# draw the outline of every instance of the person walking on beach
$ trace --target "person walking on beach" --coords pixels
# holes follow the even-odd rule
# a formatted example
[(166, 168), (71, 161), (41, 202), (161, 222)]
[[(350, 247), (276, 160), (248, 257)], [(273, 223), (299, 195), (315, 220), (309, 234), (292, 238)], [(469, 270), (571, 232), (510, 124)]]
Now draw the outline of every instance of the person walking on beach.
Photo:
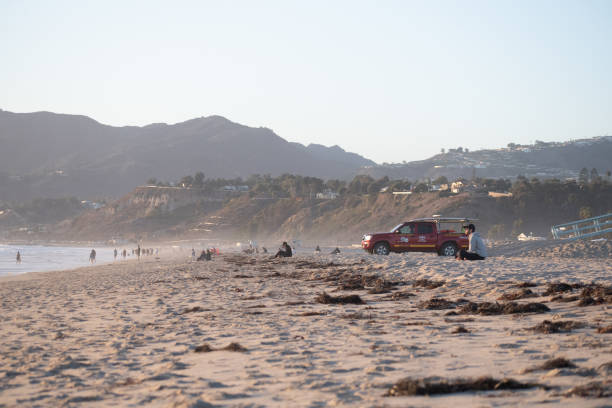
[(192, 248), (191, 255), (192, 256), (192, 260), (195, 260), (196, 258), (196, 253), (194, 248)]
[(92, 249), (89, 257), (90, 263), (94, 264), (96, 261), (96, 253), (95, 249)]
[(283, 242), (281, 247), (277, 253), (275, 254), (274, 258), (283, 257), (291, 257), (292, 255), (292, 251), (291, 247), (286, 243), (288, 242)]
[(136, 254), (138, 258), (138, 260), (140, 260), (141, 250), (140, 246), (139, 244), (136, 250)]
[(16, 255), (16, 262), (17, 264), (21, 264), (21, 255), (19, 250)]
[(480, 235), (476, 230), (474, 224), (469, 224), (468, 226), (464, 227), (469, 238), (469, 246), (468, 251), (461, 249), (456, 256), (456, 260), (483, 260), (486, 258), (487, 254), (485, 245)]
[(118, 259), (117, 258), (118, 252), (116, 248), (114, 250), (114, 260)]

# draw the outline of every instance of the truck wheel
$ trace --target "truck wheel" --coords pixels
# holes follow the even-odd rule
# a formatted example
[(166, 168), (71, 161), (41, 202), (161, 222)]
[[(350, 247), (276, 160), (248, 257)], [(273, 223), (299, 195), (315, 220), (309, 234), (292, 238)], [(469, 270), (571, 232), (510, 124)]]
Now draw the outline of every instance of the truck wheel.
[(441, 256), (455, 256), (457, 252), (457, 247), (454, 243), (450, 242), (446, 242), (440, 249), (439, 254)]
[(388, 244), (384, 242), (378, 242), (380, 243), (376, 243), (373, 249), (373, 253), (379, 255), (387, 255), (391, 252), (390, 251)]

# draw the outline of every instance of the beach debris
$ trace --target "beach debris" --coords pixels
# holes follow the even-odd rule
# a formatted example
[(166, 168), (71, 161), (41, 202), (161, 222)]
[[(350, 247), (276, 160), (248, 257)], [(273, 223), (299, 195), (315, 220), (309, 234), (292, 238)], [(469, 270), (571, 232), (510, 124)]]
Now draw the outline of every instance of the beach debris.
[(577, 306), (587, 306), (603, 304), (612, 304), (612, 287), (608, 287), (600, 285), (593, 285), (595, 286), (584, 287), (580, 294), (580, 300)]
[(298, 315), (300, 316), (320, 316), (328, 314), (324, 312), (310, 311), (306, 311), (308, 312), (304, 312), (300, 314)]
[(537, 287), (538, 285), (538, 284), (531, 282), (525, 281), (527, 282), (520, 282), (515, 285), (516, 287), (521, 288)]
[(597, 329), (597, 333), (603, 334), (607, 334), (612, 333), (612, 325), (607, 325), (609, 326), (599, 327)]
[(236, 352), (244, 352), (248, 351), (247, 349), (238, 343), (233, 342), (228, 345), (218, 350), (220, 350)]
[(568, 320), (564, 321), (553, 321), (545, 320), (537, 325), (529, 329), (530, 330), (539, 333), (548, 334), (564, 332), (570, 332), (574, 329), (583, 327), (585, 325), (580, 322)]
[(237, 274), (236, 276), (235, 274), (233, 278), (240, 279), (244, 279), (253, 278), (253, 276), (251, 275), (247, 275)]
[(469, 302), (460, 307), (459, 312), (463, 314), (499, 315), (504, 314), (531, 313), (545, 313), (551, 310), (545, 305), (541, 303), (519, 303), (513, 302), (501, 303), (481, 302), (483, 303)]
[(571, 292), (573, 289), (572, 285), (565, 283), (549, 283), (545, 292), (541, 295), (546, 296), (564, 292)]
[(539, 365), (523, 370), (522, 373), (527, 373), (536, 371), (557, 369), (566, 368), (577, 368), (577, 366), (569, 360), (562, 357), (550, 359), (543, 363)]
[(429, 377), (431, 378), (418, 379), (406, 378), (399, 381), (390, 388), (385, 396), (415, 396), (428, 395), (449, 394), (465, 392), (486, 391), (512, 390), (533, 388), (542, 386), (538, 384), (524, 383), (508, 378), (499, 380), (491, 377), (482, 377), (475, 379), (469, 379), (462, 378), (450, 380), (441, 379), (437, 377)]
[(432, 298), (428, 300), (418, 303), (417, 305), (419, 308), (431, 310), (438, 310), (451, 309), (457, 306), (457, 302), (453, 302), (443, 298)]
[(566, 397), (576, 396), (586, 398), (607, 398), (612, 397), (612, 382), (608, 381), (604, 382), (595, 381), (589, 383), (577, 386), (570, 389), (570, 390), (563, 394)]
[(331, 296), (324, 291), (315, 298), (315, 302), (319, 303), (328, 304), (365, 304), (361, 297), (357, 295), (335, 296)]
[(194, 350), (194, 352), (198, 353), (207, 352), (211, 352), (215, 350), (207, 344), (202, 344), (204, 345), (197, 346)]
[(459, 334), (470, 333), (470, 331), (463, 326), (458, 326), (454, 328), (451, 333), (454, 334)]
[(194, 352), (199, 353), (204, 353), (216, 351), (225, 351), (240, 352), (244, 352), (248, 351), (247, 349), (238, 343), (233, 342), (228, 345), (222, 348), (216, 349), (207, 344), (205, 344), (198, 346), (194, 349)]
[(203, 311), (203, 308), (199, 306), (193, 306), (195, 307), (185, 309), (184, 311), (179, 314), (184, 314), (198, 312)]
[(515, 300), (532, 297), (536, 297), (538, 295), (534, 293), (534, 292), (527, 288), (523, 288), (520, 290), (503, 294), (496, 300), (503, 300), (508, 301)]
[(410, 298), (410, 297), (414, 297), (417, 296), (413, 293), (405, 291), (399, 291), (391, 294), (380, 299), (381, 300), (386, 300), (397, 301)]
[(562, 302), (566, 303), (575, 301), (580, 299), (579, 296), (569, 296), (565, 297), (562, 295), (558, 295), (553, 297), (550, 299), (550, 302)]
[(415, 281), (414, 281), (412, 285), (414, 287), (422, 287), (428, 289), (434, 289), (444, 285), (446, 281), (438, 281), (426, 279), (420, 279)]

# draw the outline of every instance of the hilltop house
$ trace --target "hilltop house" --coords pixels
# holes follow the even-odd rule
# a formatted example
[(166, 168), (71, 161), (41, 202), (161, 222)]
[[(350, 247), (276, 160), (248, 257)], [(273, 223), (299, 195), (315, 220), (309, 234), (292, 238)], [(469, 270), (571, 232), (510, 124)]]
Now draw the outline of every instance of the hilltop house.
[(316, 194), (316, 198), (319, 199), (323, 199), (327, 200), (334, 199), (338, 198), (339, 195), (340, 194), (329, 189), (328, 189)]

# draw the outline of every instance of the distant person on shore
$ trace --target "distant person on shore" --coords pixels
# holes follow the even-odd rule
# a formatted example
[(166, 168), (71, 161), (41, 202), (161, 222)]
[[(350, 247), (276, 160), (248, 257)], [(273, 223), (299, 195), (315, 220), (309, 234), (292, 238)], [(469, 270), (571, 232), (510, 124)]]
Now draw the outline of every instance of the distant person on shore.
[(279, 251), (275, 254), (274, 258), (283, 257), (292, 257), (292, 251), (291, 247), (286, 243), (288, 242), (283, 242)]
[(487, 254), (485, 245), (480, 235), (476, 230), (474, 224), (469, 224), (468, 226), (464, 227), (469, 238), (469, 246), (468, 251), (462, 249), (457, 253), (456, 258), (458, 260), (483, 260), (486, 258)]
[(341, 251), (340, 250), (337, 246), (330, 254), (335, 255), (340, 254)]
[(265, 255), (266, 253), (267, 255), (268, 251), (266, 247), (262, 247), (262, 251)]
[(139, 244), (136, 250), (136, 254), (138, 258), (138, 260), (140, 260), (141, 250), (141, 248)]
[(127, 256), (127, 250), (124, 248), (122, 252), (122, 257), (125, 259)]
[(20, 251), (18, 251), (16, 255), (16, 262), (17, 264), (21, 264), (21, 259), (22, 261)]
[(116, 248), (114, 250), (114, 260), (118, 259), (117, 258), (118, 252)]
[(321, 251), (320, 247), (319, 246), (318, 244), (315, 249), (315, 253), (320, 253)]
[(191, 255), (192, 256), (192, 260), (196, 260), (196, 253), (194, 248), (192, 248)]
[(90, 253), (89, 259), (90, 263), (94, 264), (96, 261), (96, 253), (95, 249), (92, 249)]

